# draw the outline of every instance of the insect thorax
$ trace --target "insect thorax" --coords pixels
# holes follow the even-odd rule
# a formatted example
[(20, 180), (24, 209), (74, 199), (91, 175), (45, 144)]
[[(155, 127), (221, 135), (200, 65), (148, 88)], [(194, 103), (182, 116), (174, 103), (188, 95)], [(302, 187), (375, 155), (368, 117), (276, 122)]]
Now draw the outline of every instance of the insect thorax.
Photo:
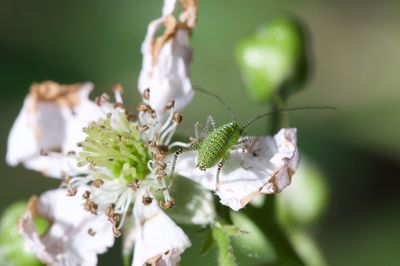
[(240, 137), (240, 126), (234, 122), (230, 122), (219, 127), (212, 131), (202, 142), (200, 147), (198, 151), (198, 165), (200, 169), (205, 169), (210, 168), (214, 166), (228, 153), (229, 153), (231, 148), (236, 145)]

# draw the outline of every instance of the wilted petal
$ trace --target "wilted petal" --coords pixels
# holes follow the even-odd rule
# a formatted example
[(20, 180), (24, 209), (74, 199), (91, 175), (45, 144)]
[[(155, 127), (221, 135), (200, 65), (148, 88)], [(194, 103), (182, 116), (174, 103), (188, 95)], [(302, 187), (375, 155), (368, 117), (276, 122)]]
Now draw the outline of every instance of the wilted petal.
[(83, 171), (77, 167), (74, 153), (78, 152), (77, 142), (82, 141), (85, 136), (81, 128), (87, 125), (89, 121), (95, 120), (102, 115), (101, 109), (93, 102), (89, 100), (88, 96), (93, 87), (91, 83), (78, 84), (72, 85), (62, 85), (49, 81), (32, 85), (29, 95), (25, 98), (23, 106), (13, 126), (9, 135), (6, 159), (9, 164), (14, 166), (22, 162), (27, 168), (42, 172), (48, 176), (59, 177), (66, 173), (72, 175)]
[(143, 191), (138, 191), (136, 202), (134, 209), (134, 213), (136, 228), (135, 246), (132, 266), (141, 266), (146, 263), (160, 265), (177, 265), (180, 260), (180, 255), (185, 249), (191, 245), (190, 241), (186, 235), (160, 208), (155, 200), (150, 204), (146, 206), (142, 204)]
[[(24, 238), (29, 249), (32, 250), (41, 261), (49, 265), (69, 266), (82, 265), (88, 266), (93, 265), (97, 265), (97, 255), (105, 252), (114, 242), (114, 237), (111, 226), (104, 214), (100, 215), (94, 215), (84, 210), (82, 203), (81, 197), (70, 197), (66, 196), (67, 191), (64, 189), (50, 190), (39, 197), (33, 196), (30, 200), (28, 210), (21, 218), (19, 224), (19, 229)], [(49, 221), (50, 224), (48, 229), (43, 235), (39, 236), (36, 230), (34, 221), (35, 217), (41, 217)]]
[[(220, 184), (219, 189), (216, 194), (220, 197), (221, 203), (230, 207), (234, 210), (238, 210), (242, 208), (256, 196), (261, 193), (268, 194), (279, 192), (290, 184), (292, 175), (294, 174), (298, 166), (299, 158), (296, 144), (297, 140), (295, 127), (287, 129), (282, 129), (273, 137), (268, 136), (264, 137), (259, 137), (252, 141), (246, 144), (247, 150), (243, 155), (241, 149), (232, 151), (230, 159), (225, 163), (220, 176)], [(176, 172), (193, 180), (201, 184), (208, 189), (213, 190), (216, 188), (216, 180), (217, 166), (203, 172), (196, 168), (196, 152), (188, 152), (183, 154), (179, 158), (177, 163)]]
[[(142, 45), (143, 63), (139, 79), (139, 90), (142, 94), (146, 88), (150, 88), (150, 99), (145, 101), (149, 104), (160, 114), (163, 112), (166, 105), (170, 100), (175, 100), (175, 108), (178, 110), (182, 109), (192, 98), (194, 94), (191, 83), (189, 71), (189, 64), (191, 60), (191, 50), (189, 44), (189, 39), (191, 30), (194, 26), (197, 15), (197, 1), (183, 1), (182, 5), (183, 10), (178, 23), (172, 15), (176, 4), (176, 0), (165, 0), (164, 3), (162, 17), (151, 22), (148, 27), (146, 36)], [(156, 33), (164, 24), (165, 30), (162, 36), (157, 37)]]

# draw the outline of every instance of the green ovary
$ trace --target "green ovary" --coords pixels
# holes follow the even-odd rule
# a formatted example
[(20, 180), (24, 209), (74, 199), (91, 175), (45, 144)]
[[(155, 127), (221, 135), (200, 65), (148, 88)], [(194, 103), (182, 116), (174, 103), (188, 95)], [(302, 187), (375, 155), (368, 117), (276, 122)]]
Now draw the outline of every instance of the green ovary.
[[(90, 165), (95, 171), (97, 167), (105, 167), (111, 172), (112, 176), (108, 178), (122, 178), (129, 182), (136, 180), (141, 180), (145, 178), (149, 172), (147, 165), (150, 158), (148, 151), (144, 144), (136, 127), (137, 124), (128, 120), (125, 114), (121, 112), (115, 120), (115, 124), (111, 125), (111, 117), (109, 114), (106, 119), (102, 119), (97, 122), (93, 122), (82, 130), (89, 136), (79, 145), (84, 149), (79, 155), (79, 166)], [(102, 178), (107, 178), (103, 175)]]

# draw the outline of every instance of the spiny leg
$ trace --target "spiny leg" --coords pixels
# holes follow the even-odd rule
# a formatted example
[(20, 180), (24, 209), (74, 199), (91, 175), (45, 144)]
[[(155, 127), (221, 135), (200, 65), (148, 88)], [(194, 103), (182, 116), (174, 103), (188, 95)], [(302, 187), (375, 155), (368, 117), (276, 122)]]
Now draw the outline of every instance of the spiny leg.
[(169, 191), (172, 188), (174, 179), (174, 174), (176, 166), (176, 164), (178, 157), (183, 151), (183, 149), (182, 148), (178, 148), (174, 155), (174, 158), (172, 164), (170, 176), (168, 187)]
[(183, 148), (181, 147), (176, 150), (172, 164), (171, 170), (168, 187), (168, 190), (171, 190), (172, 186), (173, 186), (174, 176), (177, 160), (179, 155), (184, 152), (187, 151), (191, 151), (196, 150), (200, 147), (201, 143), (201, 141), (199, 141), (197, 142), (192, 144), (188, 147), (187, 148)]
[(210, 132), (210, 126), (211, 124), (212, 130), (215, 130), (216, 126), (215, 122), (212, 116), (210, 114), (207, 118), (204, 127), (201, 122), (196, 122), (194, 125), (194, 138), (191, 138), (191, 142), (192, 141), (198, 142), (200, 140), (205, 138)]
[(225, 162), (229, 159), (230, 155), (229, 151), (228, 154), (227, 152), (218, 164), (218, 167), (216, 177), (216, 185), (215, 192), (219, 191), (220, 179), (219, 181), (220, 174), (224, 165)]
[(244, 155), (246, 151), (246, 146), (245, 144), (256, 139), (256, 137), (254, 136), (248, 136), (239, 141), (232, 149), (233, 150), (241, 149), (241, 155), (240, 153), (241, 161), (240, 166), (246, 170), (253, 168), (251, 167), (246, 167), (243, 165), (244, 159)]
[(215, 130), (216, 128), (216, 124), (212, 115), (209, 115), (207, 118), (205, 125), (205, 129), (208, 130), (205, 132), (209, 132), (208, 131), (210, 127), (210, 125), (212, 126), (212, 130)]
[(196, 140), (200, 139), (199, 131), (200, 123), (201, 122), (196, 122), (194, 125), (195, 138)]
[(238, 146), (241, 145), (239, 146), (244, 146), (244, 144), (245, 144), (256, 139), (256, 136), (250, 136), (246, 137), (240, 140), (234, 147)]
[[(195, 134), (199, 135), (198, 134), (198, 131), (200, 127), (200, 130), (206, 133), (210, 133), (210, 125), (212, 128), (212, 130), (215, 130), (216, 126), (214, 119), (211, 115), (209, 115), (206, 120), (205, 124), (203, 127), (202, 123), (198, 122), (194, 125), (195, 127)], [(195, 136), (198, 137), (200, 136)]]

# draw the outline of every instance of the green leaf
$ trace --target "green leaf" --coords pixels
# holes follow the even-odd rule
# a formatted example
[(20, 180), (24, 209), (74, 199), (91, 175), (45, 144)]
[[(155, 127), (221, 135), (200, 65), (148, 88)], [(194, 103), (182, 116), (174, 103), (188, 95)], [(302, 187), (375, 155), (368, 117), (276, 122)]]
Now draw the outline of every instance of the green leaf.
[(280, 224), (277, 222), (276, 217), (275, 204), (276, 206), (275, 196), (271, 195), (267, 197), (264, 206), (261, 208), (257, 208), (249, 204), (244, 208), (242, 213), (246, 214), (257, 226), (261, 230), (263, 234), (268, 240), (271, 244), (276, 254), (277, 261), (276, 265), (304, 265), (304, 263), (298, 254), (290, 240), (287, 234)]
[(283, 16), (268, 21), (264, 26), (260, 27), (256, 34), (245, 39), (239, 43), (236, 55), (250, 98), (258, 102), (267, 102), (280, 90), (286, 90), (284, 94), (292, 93), (300, 88), (306, 79), (307, 73), (307, 60), (305, 44), (305, 35), (300, 22), (293, 17)]
[[(238, 237), (234, 237), (232, 241), (237, 252), (241, 253), (246, 255), (248, 261), (253, 263), (253, 264), (257, 263), (260, 265), (267, 263), (271, 263), (276, 261), (276, 256), (274, 248), (271, 244), (266, 238), (263, 234), (261, 230), (255, 224), (252, 220), (241, 212), (232, 212), (231, 214), (233, 223), (238, 227), (242, 228), (241, 232), (245, 231), (245, 233), (241, 233)], [(246, 262), (242, 262), (240, 264), (244, 263)], [(238, 256), (238, 260), (240, 259)]]
[(212, 245), (214, 242), (213, 236), (211, 228), (208, 228), (206, 234), (207, 234), (202, 246), (199, 254), (202, 255), (206, 254), (210, 249)]
[(310, 235), (303, 230), (293, 229), (287, 231), (291, 240), (297, 251), (307, 266), (326, 266), (327, 264), (318, 246), (314, 241)]

